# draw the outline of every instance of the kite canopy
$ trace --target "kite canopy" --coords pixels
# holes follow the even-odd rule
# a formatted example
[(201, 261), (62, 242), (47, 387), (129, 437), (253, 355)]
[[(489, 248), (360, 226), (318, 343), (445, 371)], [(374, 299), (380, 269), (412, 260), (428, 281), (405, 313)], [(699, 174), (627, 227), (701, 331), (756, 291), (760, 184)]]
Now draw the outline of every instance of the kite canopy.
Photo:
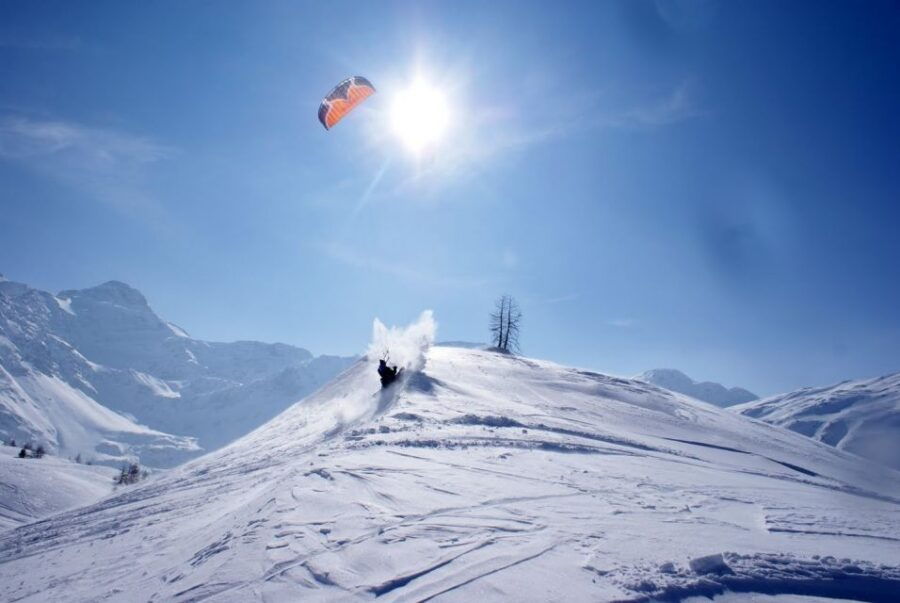
[(325, 96), (320, 105), (318, 113), (319, 120), (327, 130), (331, 128), (358, 105), (375, 92), (375, 88), (366, 78), (359, 76), (353, 76), (341, 82)]

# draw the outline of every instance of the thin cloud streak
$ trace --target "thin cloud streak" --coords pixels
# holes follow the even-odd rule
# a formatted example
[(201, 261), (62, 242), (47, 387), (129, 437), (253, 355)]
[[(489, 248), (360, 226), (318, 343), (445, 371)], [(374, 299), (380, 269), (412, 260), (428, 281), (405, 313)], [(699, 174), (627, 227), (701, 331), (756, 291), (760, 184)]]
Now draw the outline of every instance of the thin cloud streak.
[(621, 318), (619, 319), (613, 319), (606, 321), (606, 324), (613, 327), (625, 329), (631, 328), (636, 326), (640, 323), (636, 319), (628, 318)]
[(450, 288), (468, 288), (481, 287), (489, 283), (489, 279), (450, 276), (419, 270), (402, 263), (388, 261), (372, 256), (362, 254), (347, 246), (332, 242), (323, 244), (318, 246), (323, 253), (330, 258), (352, 266), (389, 275), (408, 282)]
[(553, 305), (575, 301), (579, 298), (578, 294), (573, 293), (571, 294), (563, 295), (546, 298), (537, 298), (528, 300), (529, 305)]
[(667, 96), (644, 106), (637, 107), (625, 113), (626, 120), (642, 126), (664, 126), (680, 122), (701, 115), (695, 106), (690, 91), (690, 85), (689, 81), (684, 81)]
[(168, 231), (174, 227), (163, 206), (149, 190), (147, 172), (153, 165), (175, 156), (175, 148), (160, 144), (148, 138), (113, 129), (89, 126), (69, 121), (30, 118), (19, 115), (8, 115), (0, 119), (0, 159), (12, 162), (82, 193), (86, 197), (147, 223), (152, 227)]
[(109, 129), (90, 127), (72, 122), (43, 120), (14, 116), (8, 116), (0, 121), (0, 156), (9, 159), (25, 159), (63, 153), (77, 154), (78, 159), (98, 168), (124, 162), (149, 163), (165, 159), (173, 154), (173, 149), (156, 143), (147, 138), (135, 136)]

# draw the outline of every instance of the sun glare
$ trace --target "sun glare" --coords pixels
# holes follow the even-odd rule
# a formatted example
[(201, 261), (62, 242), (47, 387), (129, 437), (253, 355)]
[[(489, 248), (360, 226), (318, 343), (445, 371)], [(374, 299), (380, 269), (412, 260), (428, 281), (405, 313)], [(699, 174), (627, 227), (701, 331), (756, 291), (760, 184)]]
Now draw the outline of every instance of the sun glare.
[(439, 89), (421, 81), (417, 81), (397, 95), (393, 101), (391, 112), (391, 123), (394, 133), (411, 152), (418, 153), (439, 142), (447, 130), (450, 120), (450, 111), (445, 98)]

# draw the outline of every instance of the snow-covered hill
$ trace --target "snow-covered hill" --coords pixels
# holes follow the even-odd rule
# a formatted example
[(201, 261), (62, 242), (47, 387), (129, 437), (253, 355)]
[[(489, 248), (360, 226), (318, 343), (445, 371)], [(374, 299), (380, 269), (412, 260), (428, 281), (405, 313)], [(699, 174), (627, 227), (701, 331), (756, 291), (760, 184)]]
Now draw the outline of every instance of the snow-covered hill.
[(65, 510), (90, 504), (113, 492), (113, 480), (117, 472), (109, 467), (78, 464), (66, 459), (48, 455), (40, 459), (29, 458), (21, 459), (17, 457), (19, 447), (0, 446), (0, 532)]
[(379, 598), (404, 601), (537, 600), (586, 601), (676, 599), (725, 590), (816, 595), (888, 601), (900, 591), (900, 474), (804, 437), (643, 383), (486, 351), (435, 346), (428, 353), (426, 366), (382, 392), (372, 362), (360, 361), (314, 395), (233, 444), (95, 504), (0, 535), (0, 599), (14, 601), (242, 601), (345, 600)]
[(306, 350), (289, 345), (254, 342), (214, 343), (192, 339), (181, 329), (156, 316), (141, 293), (115, 280), (90, 289), (66, 291), (56, 295), (3, 279), (0, 283), (0, 436), (39, 441), (66, 456), (81, 455), (112, 463), (138, 455), (144, 463), (160, 467), (175, 465), (203, 449), (212, 450), (255, 428), (320, 386), (349, 365), (352, 359), (326, 356), (314, 357)]
[(879, 462), (900, 470), (900, 372), (877, 378), (844, 382), (830, 386), (804, 389), (733, 407), (729, 410), (787, 428), (835, 447)]
[(680, 371), (673, 369), (651, 369), (634, 378), (704, 401), (720, 407), (725, 407), (759, 399), (756, 395), (745, 389), (738, 387), (727, 388), (719, 383), (711, 382), (699, 382), (695, 381)]

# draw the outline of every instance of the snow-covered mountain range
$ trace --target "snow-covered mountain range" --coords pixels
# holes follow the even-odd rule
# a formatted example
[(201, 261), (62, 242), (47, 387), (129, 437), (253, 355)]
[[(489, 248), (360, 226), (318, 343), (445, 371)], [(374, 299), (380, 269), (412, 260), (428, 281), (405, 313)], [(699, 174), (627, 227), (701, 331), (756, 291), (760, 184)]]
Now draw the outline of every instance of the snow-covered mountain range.
[(682, 372), (675, 369), (651, 369), (634, 378), (704, 401), (720, 407), (725, 407), (758, 399), (758, 396), (747, 390), (739, 387), (728, 388), (716, 382), (697, 382)]
[(0, 282), (0, 437), (41, 442), (53, 452), (111, 463), (138, 456), (144, 464), (157, 467), (172, 466), (205, 450), (212, 450), (255, 428), (333, 377), (352, 362), (351, 358), (313, 355), (306, 350), (289, 345), (254, 342), (215, 343), (192, 339), (186, 332), (155, 315), (141, 292), (114, 280), (89, 289), (64, 291), (56, 295), (5, 279)]
[(843, 382), (831, 386), (808, 388), (732, 407), (729, 410), (787, 428), (842, 450), (900, 469), (900, 372), (876, 378)]
[(380, 597), (392, 601), (547, 600), (610, 601), (674, 600), (725, 591), (811, 595), (888, 602), (900, 591), (900, 473), (797, 434), (639, 381), (616, 378), (541, 361), (472, 349), (433, 347), (421, 372), (409, 371), (389, 389), (381, 390), (372, 361), (362, 360), (313, 395), (234, 443), (95, 504), (0, 534), (0, 600), (133, 601), (353, 600)]

